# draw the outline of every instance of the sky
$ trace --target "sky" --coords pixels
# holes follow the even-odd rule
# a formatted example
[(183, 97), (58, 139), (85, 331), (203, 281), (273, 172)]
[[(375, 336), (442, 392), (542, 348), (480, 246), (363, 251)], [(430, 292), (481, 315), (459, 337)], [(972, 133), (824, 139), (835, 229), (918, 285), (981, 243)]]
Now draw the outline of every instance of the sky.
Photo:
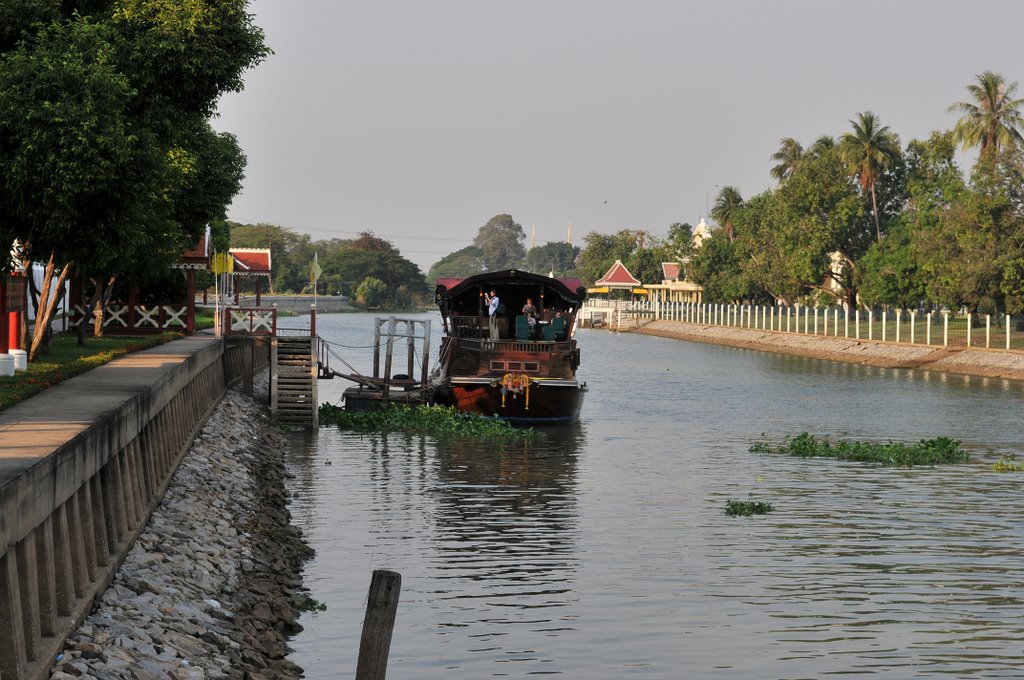
[(496, 214), (509, 213), (526, 231), (526, 246), (567, 239), (580, 246), (586, 233), (641, 229), (662, 237), (675, 222), (698, 223), (722, 186), (733, 185), (747, 198), (773, 186), (770, 158), (785, 136), (808, 146), (821, 134), (842, 135), (859, 112), (874, 111), (904, 143), (956, 124), (949, 104), (970, 98), (965, 88), (985, 69), (1002, 74), (1009, 83), (1024, 79), (1024, 3), (1019, 0), (948, 1), (944, 0), (719, 0), (713, 1), (497, 0), (253, 0), (249, 8), (275, 54), (246, 74), (244, 91), (223, 96), (214, 127), (236, 135), (248, 159), (244, 187), (229, 209), (229, 219), (245, 223), (271, 222), (320, 239), (351, 238), (366, 230), (392, 242), (425, 272), (444, 255), (471, 244), (479, 228)]

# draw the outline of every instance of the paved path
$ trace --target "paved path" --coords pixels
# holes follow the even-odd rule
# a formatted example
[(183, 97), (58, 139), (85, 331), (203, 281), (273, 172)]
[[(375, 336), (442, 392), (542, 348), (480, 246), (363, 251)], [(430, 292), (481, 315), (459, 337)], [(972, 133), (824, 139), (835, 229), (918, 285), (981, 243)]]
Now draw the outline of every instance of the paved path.
[(218, 341), (211, 337), (192, 337), (178, 340), (153, 348), (128, 355), (56, 385), (21, 403), (0, 412), (0, 488), (26, 471), (98, 422), (123, 409), (125, 405), (150, 393), (153, 387), (169, 377), (175, 368), (203, 348)]

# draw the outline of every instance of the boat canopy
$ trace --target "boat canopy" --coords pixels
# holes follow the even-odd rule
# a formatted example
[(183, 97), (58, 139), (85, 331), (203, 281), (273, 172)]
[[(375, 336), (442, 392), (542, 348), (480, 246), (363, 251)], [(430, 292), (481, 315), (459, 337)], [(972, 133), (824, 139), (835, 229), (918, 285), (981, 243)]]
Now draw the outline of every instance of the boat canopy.
[(547, 310), (575, 313), (586, 297), (586, 289), (578, 278), (554, 278), (543, 275), (513, 269), (487, 272), (464, 278), (438, 278), (435, 291), (437, 301), (443, 316), (472, 316), (484, 314), (483, 294), (494, 289), (506, 308), (506, 314), (517, 314), (529, 297), (541, 313)]

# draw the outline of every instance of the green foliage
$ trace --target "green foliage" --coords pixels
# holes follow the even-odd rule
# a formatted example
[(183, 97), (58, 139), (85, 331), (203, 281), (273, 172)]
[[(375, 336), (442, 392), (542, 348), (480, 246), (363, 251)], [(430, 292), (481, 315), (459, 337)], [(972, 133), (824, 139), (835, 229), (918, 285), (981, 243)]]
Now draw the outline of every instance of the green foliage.
[(376, 308), (382, 306), (387, 297), (388, 291), (386, 284), (381, 280), (371, 276), (367, 276), (358, 286), (355, 292), (355, 296), (358, 302), (368, 307)]
[(802, 458), (825, 457), (853, 461), (874, 463), (884, 466), (910, 466), (966, 463), (969, 459), (969, 453), (960, 447), (960, 442), (944, 437), (922, 440), (915, 444), (896, 442), (882, 443), (838, 440), (834, 443), (826, 438), (820, 439), (806, 432), (775, 446), (763, 441), (750, 446), (750, 452), (766, 454), (783, 454)]
[(769, 502), (749, 500), (744, 501), (728, 500), (725, 509), (725, 514), (729, 516), (744, 516), (763, 515), (768, 513), (774, 511), (773, 505)]
[(473, 242), (474, 246), (480, 249), (484, 270), (490, 271), (520, 268), (525, 254), (525, 233), (521, 225), (515, 222), (510, 214), (500, 214), (493, 217), (484, 225), (480, 228)]
[(89, 339), (85, 346), (78, 346), (76, 336), (65, 334), (55, 336), (47, 353), (39, 356), (36, 361), (29, 363), (27, 371), (11, 376), (0, 376), (0, 411), (29, 398), (56, 384), (109, 362), (126, 354), (159, 345), (181, 337), (178, 333), (162, 333), (164, 334), (142, 337), (106, 337)]
[(430, 269), (427, 277), (429, 282), (434, 283), (440, 278), (466, 278), (484, 272), (483, 251), (478, 247), (471, 245), (447, 255), (433, 265)]
[(524, 260), (523, 267), (526, 271), (545, 275), (553, 272), (555, 276), (574, 276), (576, 271), (576, 261), (581, 249), (565, 242), (550, 242), (533, 248), (527, 252)]
[(459, 411), (452, 407), (391, 405), (379, 409), (362, 411), (349, 411), (330, 404), (322, 404), (319, 411), (321, 425), (335, 425), (347, 429), (368, 432), (401, 432), (431, 435), (440, 439), (467, 438), (490, 440), (528, 440), (537, 436), (535, 430), (516, 428), (498, 418), (487, 418)]
[(1024, 461), (1019, 460), (1016, 456), (1011, 455), (1002, 457), (1001, 459), (992, 465), (992, 469), (997, 472), (1024, 472)]
[(1021, 131), (1024, 127), (1024, 117), (1020, 110), (1024, 105), (1024, 99), (1013, 99), (1018, 83), (1007, 84), (1002, 75), (989, 71), (976, 75), (976, 83), (966, 86), (973, 100), (957, 102), (949, 107), (949, 111), (958, 111), (964, 114), (957, 122), (953, 131), (956, 139), (966, 148), (980, 146), (983, 155), (989, 151), (996, 157), (1001, 149), (1019, 143), (1023, 140)]
[(5, 217), (0, 239), (16, 236), (27, 246), (30, 257), (46, 260), (52, 252), (58, 265), (74, 263), (78, 272), (101, 280), (113, 276), (144, 281), (152, 271), (163, 269), (197, 240), (207, 222), (223, 219), (227, 204), (240, 187), (244, 157), (233, 136), (214, 132), (209, 122), (221, 93), (242, 89), (242, 73), (268, 55), (261, 31), (253, 26), (244, 0), (181, 3), (164, 0), (73, 0), (69, 2), (5, 2), (0, 17), (0, 131), (0, 211)]

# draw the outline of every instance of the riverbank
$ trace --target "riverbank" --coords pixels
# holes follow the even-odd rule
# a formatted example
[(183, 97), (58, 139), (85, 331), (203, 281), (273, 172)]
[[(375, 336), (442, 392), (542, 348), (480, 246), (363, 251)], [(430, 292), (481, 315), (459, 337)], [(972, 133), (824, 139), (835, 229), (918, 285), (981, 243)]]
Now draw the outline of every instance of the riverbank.
[(286, 637), (302, 628), (296, 621), (305, 598), (300, 576), (301, 563), (312, 554), (291, 522), (287, 504), (284, 461), (287, 439), (271, 422), (265, 405), (266, 379), (264, 375), (261, 404), (231, 389), (217, 406), (179, 466), (161, 503), (120, 567), (110, 587), (100, 596), (82, 626), (70, 636), (50, 675), (52, 679), (91, 678), (179, 679), (299, 677), (302, 670), (286, 659)]
[(843, 362), (894, 368), (911, 368), (957, 374), (1017, 380), (1024, 381), (1024, 352), (967, 347), (942, 347), (851, 339), (847, 338), (696, 324), (674, 321), (658, 320), (627, 331), (648, 335)]

